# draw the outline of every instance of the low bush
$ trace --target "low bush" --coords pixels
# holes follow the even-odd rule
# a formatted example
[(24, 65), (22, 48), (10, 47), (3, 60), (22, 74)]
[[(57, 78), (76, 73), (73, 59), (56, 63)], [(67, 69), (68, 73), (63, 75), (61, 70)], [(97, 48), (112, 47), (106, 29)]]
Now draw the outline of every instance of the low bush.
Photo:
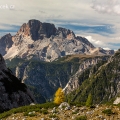
[(54, 114), (52, 114), (48, 116), (50, 117), (48, 118), (54, 118), (58, 117)]
[(47, 103), (41, 104), (37, 104), (35, 105), (23, 106), (18, 108), (14, 108), (8, 111), (4, 111), (6, 112), (0, 114), (0, 119), (5, 118), (13, 114), (27, 112), (35, 111), (36, 112), (42, 112), (44, 114), (48, 114), (48, 111), (47, 110), (43, 110), (43, 111), (40, 109), (45, 108), (43, 109), (53, 108), (57, 106), (57, 105), (51, 102)]
[(104, 110), (101, 112), (109, 116), (112, 114), (114, 114), (111, 109), (107, 109), (105, 110)]
[(42, 110), (43, 115), (44, 114), (48, 114), (48, 111), (46, 110)]
[(85, 116), (79, 116), (78, 118), (77, 116), (75, 120), (87, 120), (87, 117)]
[(25, 116), (33, 117), (37, 115), (34, 113), (29, 114), (29, 112), (25, 112), (24, 115)]
[(91, 108), (97, 108), (93, 105), (91, 106), (89, 107)]
[(77, 114), (79, 112), (72, 112), (72, 114)]

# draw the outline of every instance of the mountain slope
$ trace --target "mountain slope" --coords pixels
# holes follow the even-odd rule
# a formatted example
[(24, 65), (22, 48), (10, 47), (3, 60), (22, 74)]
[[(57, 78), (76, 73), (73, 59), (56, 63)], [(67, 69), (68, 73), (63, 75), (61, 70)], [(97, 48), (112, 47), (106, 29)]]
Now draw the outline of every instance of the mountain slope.
[[(62, 87), (67, 92), (65, 93), (69, 93), (75, 89), (77, 89), (81, 83), (80, 83), (79, 79), (79, 75), (83, 73), (82, 72), (88, 68), (90, 68), (95, 65), (102, 61), (107, 61), (109, 57), (110, 56), (99, 56), (81, 55), (71, 55), (60, 58), (58, 61), (54, 61), (50, 63), (48, 62), (44, 62), (33, 60), (24, 60), (20, 58), (15, 58), (10, 61), (8, 59), (6, 62), (8, 67), (9, 67), (14, 71), (15, 75), (23, 81), (27, 86), (31, 88), (31, 87), (34, 89), (31, 89), (35, 94), (36, 101), (40, 103), (43, 102), (41, 97), (43, 96), (46, 100), (49, 100), (54, 97), (53, 96), (58, 87)], [(81, 82), (82, 82), (85, 80), (83, 79)], [(35, 89), (37, 90), (34, 90)]]
[(101, 103), (109, 101), (111, 99), (116, 97), (120, 95), (120, 50), (118, 50), (115, 54), (115, 55), (111, 57), (108, 61), (108, 62), (103, 65), (98, 67), (96, 71), (91, 74), (89, 78), (88, 76), (84, 81), (79, 88), (80, 89), (75, 90), (75, 91), (68, 95), (68, 100), (72, 100), (74, 102), (85, 102), (89, 94), (92, 94), (93, 98), (93, 102), (99, 104), (97, 103)]
[(59, 27), (57, 29), (54, 24), (47, 23), (43, 23), (37, 20), (32, 19), (34, 20), (29, 20), (28, 23), (25, 23), (21, 26), (19, 31), (17, 32), (15, 36), (12, 36), (12, 44), (7, 52), (4, 50), (0, 50), (0, 52), (3, 52), (5, 60), (6, 59), (10, 59), (16, 57), (14, 56), (19, 56), (20, 58), (31, 59), (31, 58), (36, 59), (43, 61), (53, 61), (58, 58), (61, 57), (68, 55), (81, 54), (86, 54), (93, 55), (91, 54), (98, 55), (107, 55), (114, 54), (114, 51), (110, 50), (111, 51), (107, 51), (101, 48), (97, 49), (85, 38), (79, 36), (75, 36), (74, 32), (68, 29)]
[(5, 62), (2, 56), (0, 54), (0, 112), (3, 112), (12, 108), (18, 107), (20, 106), (29, 105), (31, 103), (35, 102), (33, 97), (30, 91), (28, 90), (26, 85), (22, 83), (21, 82), (21, 81), (12, 74), (11, 70), (6, 68)]

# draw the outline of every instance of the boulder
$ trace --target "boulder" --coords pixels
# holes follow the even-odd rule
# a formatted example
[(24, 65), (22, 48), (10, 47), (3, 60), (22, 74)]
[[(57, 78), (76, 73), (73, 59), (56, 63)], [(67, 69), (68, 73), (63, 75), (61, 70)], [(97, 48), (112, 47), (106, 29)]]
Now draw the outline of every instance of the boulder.
[(58, 108), (62, 109), (68, 107), (66, 108), (70, 108), (70, 105), (66, 102), (64, 102), (60, 104)]
[(120, 97), (117, 97), (115, 101), (114, 100), (113, 104), (119, 104), (120, 102)]

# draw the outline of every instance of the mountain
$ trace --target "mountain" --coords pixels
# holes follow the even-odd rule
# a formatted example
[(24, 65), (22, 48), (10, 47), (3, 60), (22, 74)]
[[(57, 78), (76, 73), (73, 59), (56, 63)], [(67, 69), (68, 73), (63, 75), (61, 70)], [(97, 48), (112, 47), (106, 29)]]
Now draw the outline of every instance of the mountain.
[(17, 57), (10, 60), (6, 60), (7, 66), (13, 71), (16, 76), (22, 80), (22, 82), (26, 84), (30, 89), (30, 90), (34, 92), (34, 96), (36, 100), (38, 103), (42, 103), (46, 101), (43, 100), (46, 99), (47, 101), (52, 99), (55, 92), (58, 88), (59, 87), (63, 88), (66, 93), (69, 93), (74, 90), (78, 88), (84, 80), (83, 78), (80, 83), (79, 78), (79, 77), (83, 72), (85, 70), (89, 68), (90, 69), (97, 64), (99, 64), (101, 65), (108, 61), (109, 56), (105, 56), (79, 55), (70, 55), (61, 58), (56, 61), (50, 62), (44, 62), (37, 60), (28, 60), (20, 58)]
[(78, 89), (77, 89), (68, 95), (68, 100), (72, 101), (73, 102), (81, 102), (81, 103), (86, 101), (89, 94), (92, 94), (93, 99), (93, 103), (98, 104), (98, 103), (102, 103), (110, 101), (112, 99), (120, 96), (120, 48), (115, 54), (108, 59), (107, 63), (104, 64), (100, 66), (96, 65), (96, 70), (93, 68), (83, 72), (83, 74), (79, 76), (79, 80), (84, 79), (84, 82), (82, 82)]
[[(24, 23), (20, 28), (20, 30), (15, 34), (17, 35), (12, 36), (12, 40), (8, 37), (6, 38), (8, 42), (4, 45), (5, 47), (1, 49), (0, 50), (5, 59), (10, 59), (15, 57), (16, 56), (26, 59), (37, 59), (43, 61), (47, 61), (49, 62), (54, 61), (54, 60), (67, 55), (81, 54), (94, 55), (110, 55), (115, 53), (113, 52), (115, 51), (111, 50), (108, 51), (101, 48), (95, 48), (87, 39), (80, 36), (76, 36), (73, 31), (72, 31), (68, 29), (59, 27), (57, 29), (54, 24), (48, 23), (43, 23), (38, 20), (36, 20), (32, 19), (34, 20), (29, 20), (28, 23)], [(5, 40), (0, 40), (0, 44), (2, 45), (2, 41), (4, 41)], [(9, 45), (6, 44), (10, 43), (9, 44)]]
[[(84, 93), (82, 93), (84, 97), (80, 101), (86, 100), (88, 90), (86, 94), (87, 88), (84, 90), (84, 88), (92, 84), (92, 82), (85, 82), (86, 80), (91, 79), (90, 81), (93, 81), (92, 77), (105, 63), (107, 63), (110, 58), (110, 54), (111, 55), (115, 54), (113, 50), (105, 50), (101, 48), (97, 48), (90, 43), (86, 38), (80, 36), (76, 36), (73, 31), (65, 28), (60, 27), (56, 28), (54, 24), (47, 23), (43, 23), (38, 20), (28, 20), (28, 23), (24, 23), (20, 28), (20, 30), (13, 36), (9, 35), (5, 35), (11, 37), (7, 37), (3, 36), (0, 40), (0, 44), (2, 47), (2, 42), (5, 43), (4, 47), (1, 51), (4, 56), (7, 65), (13, 72), (15, 76), (21, 79), (22, 83), (25, 83), (34, 94), (35, 99), (39, 104), (52, 99), (54, 94), (58, 87), (62, 87), (64, 91), (69, 97), (70, 100), (75, 101), (79, 100), (79, 94), (75, 93), (79, 91), (79, 89), (83, 89)], [(7, 42), (3, 42), (4, 38)], [(70, 92), (74, 93), (69, 95)], [(98, 99), (96, 102), (100, 102)], [(86, 86), (82, 85), (85, 84)], [(78, 95), (78, 100), (77, 98)]]
[(3, 112), (10, 109), (21, 106), (28, 105), (31, 103), (35, 102), (34, 98), (29, 90), (25, 84), (21, 83), (21, 81), (13, 75), (13, 74), (9, 68), (8, 70), (5, 64), (5, 62), (1, 54), (0, 55), (0, 112)]

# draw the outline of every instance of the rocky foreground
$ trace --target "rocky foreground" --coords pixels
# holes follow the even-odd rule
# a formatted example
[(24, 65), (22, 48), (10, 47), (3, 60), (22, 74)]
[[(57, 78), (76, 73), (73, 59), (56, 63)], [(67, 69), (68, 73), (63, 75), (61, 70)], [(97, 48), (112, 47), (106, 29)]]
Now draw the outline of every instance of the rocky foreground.
[(116, 106), (98, 105), (100, 106), (97, 106), (93, 108), (89, 108), (84, 106), (85, 107), (79, 107), (75, 106), (69, 107), (71, 106), (64, 107), (66, 106), (57, 107), (45, 109), (46, 108), (41, 108), (39, 112), (35, 110), (36, 111), (32, 111), (32, 110), (27, 113), (25, 112), (21, 113), (13, 114), (10, 116), (6, 118), (2, 119), (3, 120), (120, 120), (120, 107)]

